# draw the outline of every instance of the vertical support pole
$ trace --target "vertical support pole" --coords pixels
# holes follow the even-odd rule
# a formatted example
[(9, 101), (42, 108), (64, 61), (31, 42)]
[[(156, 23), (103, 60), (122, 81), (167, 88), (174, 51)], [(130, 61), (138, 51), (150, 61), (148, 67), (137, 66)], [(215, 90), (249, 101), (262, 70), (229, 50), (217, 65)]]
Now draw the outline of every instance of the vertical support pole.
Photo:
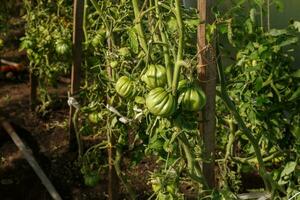
[[(110, 144), (109, 148), (108, 149), (108, 161), (109, 165), (108, 184), (108, 199), (111, 200), (115, 200), (119, 199), (119, 179), (116, 172), (114, 164), (114, 156), (116, 156), (116, 139), (114, 135), (110, 133), (111, 134), (108, 139)], [(108, 40), (107, 38), (108, 51), (112, 52), (113, 48), (113, 44), (114, 45), (112, 40), (113, 34), (111, 31), (109, 34)], [(109, 63), (107, 63), (107, 72), (110, 79), (111, 81), (114, 77), (113, 76), (113, 70)], [(109, 100), (109, 98), (111, 97), (107, 96), (107, 100)], [(111, 0), (115, 3), (117, 3), (113, 1), (115, 0)]]
[[(73, 96), (79, 91), (80, 87), (81, 64), (82, 62), (82, 53), (83, 31), (83, 21), (84, 1), (82, 0), (74, 0), (73, 15), (73, 59), (71, 77), (71, 90), (70, 95)], [(70, 106), (69, 119), (69, 147), (70, 151), (76, 151), (78, 147), (77, 146), (76, 136), (74, 124), (73, 124), (72, 120), (75, 110), (74, 106)]]
[(34, 74), (35, 73), (31, 71), (30, 74), (30, 107), (31, 111), (34, 111), (36, 107), (37, 103), (37, 95), (38, 81), (38, 77)]
[(199, 63), (198, 70), (200, 82), (201, 85), (204, 90), (207, 97), (207, 101), (206, 105), (203, 110), (200, 114), (200, 118), (201, 122), (199, 127), (202, 135), (204, 147), (204, 155), (209, 155), (204, 159), (203, 166), (203, 174), (207, 182), (209, 187), (213, 188), (215, 185), (215, 155), (214, 157), (215, 149), (215, 128), (216, 124), (215, 117), (215, 108), (216, 86), (216, 79), (217, 75), (215, 57), (215, 50), (214, 46), (213, 41), (208, 42), (206, 39), (206, 24), (212, 23), (213, 19), (211, 12), (212, 5), (214, 1), (212, 0), (198, 0), (198, 9), (200, 16), (201, 23), (198, 28), (198, 53), (199, 51), (198, 59)]

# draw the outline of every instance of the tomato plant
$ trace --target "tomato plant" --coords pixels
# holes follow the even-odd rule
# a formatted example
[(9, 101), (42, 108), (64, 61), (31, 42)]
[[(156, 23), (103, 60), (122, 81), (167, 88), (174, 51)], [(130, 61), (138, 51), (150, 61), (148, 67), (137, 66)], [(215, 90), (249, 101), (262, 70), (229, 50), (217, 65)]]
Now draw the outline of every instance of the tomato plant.
[[(91, 135), (95, 138), (100, 138), (101, 142), (88, 148), (80, 157), (79, 162), (86, 186), (95, 186), (100, 179), (100, 170), (107, 171), (109, 165), (113, 165), (118, 177), (132, 199), (136, 198), (134, 191), (123, 172), (124, 160), (129, 159), (131, 164), (128, 168), (138, 164), (145, 157), (152, 157), (158, 165), (149, 175), (149, 183), (156, 199), (185, 199), (181, 187), (185, 185), (192, 187), (198, 198), (227, 199), (237, 199), (235, 194), (243, 191), (242, 175), (246, 172), (258, 174), (273, 197), (293, 196), (299, 189), (299, 131), (300, 109), (299, 69), (293, 66), (294, 59), (291, 53), (298, 41), (299, 22), (293, 21), (284, 29), (272, 29), (270, 22), (264, 23), (264, 15), (268, 19), (270, 5), (265, 6), (265, 1), (249, 1), (237, 0), (230, 4), (221, 0), (213, 9), (216, 20), (207, 27), (206, 39), (211, 43), (216, 42), (216, 63), (218, 67), (219, 83), (217, 87), (216, 107), (217, 131), (217, 162), (220, 175), (218, 182), (219, 189), (209, 188), (203, 176), (200, 163), (206, 161), (205, 151), (199, 130), (199, 113), (206, 103), (206, 96), (199, 83), (197, 69), (197, 28), (200, 23), (196, 9), (183, 7), (180, 0), (157, 0), (141, 1), (133, 0), (107, 1), (92, 0), (85, 1), (84, 20), (84, 46), (81, 89), (77, 97), (81, 105), (78, 111), (78, 133), (82, 136)], [(67, 1), (59, 1), (52, 3), (41, 1), (36, 7), (27, 1), (28, 21), (26, 35), (22, 40), (22, 47), (26, 49), (31, 63), (31, 70), (39, 76), (44, 93), (44, 103), (50, 102), (45, 87), (50, 83), (55, 83), (60, 74), (69, 74), (71, 50), (71, 3)], [(105, 160), (104, 150), (112, 151), (110, 161)], [(272, 5), (280, 5), (279, 0), (274, 0)], [(104, 156), (100, 162), (98, 155)]]

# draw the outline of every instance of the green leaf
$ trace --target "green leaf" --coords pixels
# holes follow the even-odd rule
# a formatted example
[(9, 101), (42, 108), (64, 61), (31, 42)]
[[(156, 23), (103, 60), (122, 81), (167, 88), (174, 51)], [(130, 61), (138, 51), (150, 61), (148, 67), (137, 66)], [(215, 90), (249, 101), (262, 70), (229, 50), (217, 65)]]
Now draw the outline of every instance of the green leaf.
[(255, 83), (255, 87), (256, 91), (259, 91), (263, 86), (263, 80), (261, 76), (260, 76), (256, 79)]
[(298, 88), (288, 100), (288, 101), (292, 101), (300, 97), (300, 87), (298, 87)]
[(297, 71), (292, 74), (292, 77), (299, 78), (300, 78), (300, 69), (297, 70)]
[(296, 139), (300, 141), (300, 126), (298, 125), (294, 125), (291, 130), (292, 133)]
[(282, 47), (297, 43), (298, 41), (298, 37), (293, 37), (289, 38), (279, 44), (280, 47)]
[(282, 172), (281, 171), (280, 180), (277, 182), (281, 185), (287, 184), (289, 182), (290, 176), (289, 176), (293, 171), (294, 173), (297, 163), (293, 161), (290, 162), (288, 162), (285, 166)]
[(254, 8), (253, 7), (250, 11), (250, 18), (253, 23), (255, 23), (256, 9)]
[(137, 54), (139, 50), (139, 47), (138, 38), (135, 32), (135, 30), (136, 29), (132, 28), (128, 30), (128, 34), (130, 42), (130, 46), (132, 50), (135, 54)]
[(282, 0), (273, 0), (273, 2), (275, 5), (278, 11), (282, 12), (284, 9), (284, 5)]
[(267, 35), (274, 36), (278, 36), (283, 35), (288, 33), (289, 32), (285, 29), (271, 29), (267, 34)]
[(293, 161), (289, 162), (285, 165), (285, 166), (282, 172), (281, 173), (281, 177), (284, 176), (291, 174), (293, 172), (294, 172), (295, 169), (297, 165), (297, 163)]
[(294, 28), (298, 30), (299, 33), (300, 31), (300, 21), (294, 21), (292, 25)]

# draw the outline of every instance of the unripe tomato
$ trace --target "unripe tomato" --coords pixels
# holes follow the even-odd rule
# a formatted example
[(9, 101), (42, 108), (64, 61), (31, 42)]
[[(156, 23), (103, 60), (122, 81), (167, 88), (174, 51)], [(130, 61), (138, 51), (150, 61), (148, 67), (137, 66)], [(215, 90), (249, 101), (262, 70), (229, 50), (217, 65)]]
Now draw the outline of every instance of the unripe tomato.
[(111, 69), (112, 68), (116, 68), (119, 64), (119, 62), (117, 61), (111, 61), (110, 64)]
[(167, 187), (167, 192), (171, 194), (175, 194), (175, 185), (171, 184), (173, 185), (167, 185), (167, 186), (166, 189)]
[(151, 180), (152, 186), (152, 188), (155, 193), (160, 191), (162, 189), (161, 184), (159, 180), (159, 179), (156, 178), (156, 179)]
[(146, 72), (142, 77), (142, 81), (146, 83), (146, 84), (149, 89), (153, 89), (157, 87), (162, 87), (166, 84), (167, 80), (166, 71), (165, 67), (164, 67), (160, 65), (149, 65), (149, 66)]
[(93, 187), (97, 185), (100, 180), (100, 177), (97, 171), (94, 171), (90, 172), (91, 173), (85, 175), (84, 178), (84, 183), (86, 186)]
[(93, 112), (95, 113), (90, 113), (88, 116), (89, 121), (94, 124), (96, 124), (100, 122), (101, 118), (101, 113)]
[(118, 49), (118, 55), (122, 57), (130, 57), (131, 53), (130, 54), (130, 49), (126, 47), (121, 47), (123, 48)]
[(174, 97), (171, 93), (166, 91), (164, 88), (158, 87), (159, 88), (152, 89), (149, 93), (146, 98), (146, 105), (150, 112), (155, 115), (160, 116), (166, 117), (170, 116), (175, 112), (176, 108), (176, 101)]
[(105, 29), (100, 29), (102, 30), (98, 31), (92, 40), (92, 43), (93, 47), (100, 47), (104, 46), (105, 39), (106, 37), (105, 38), (106, 33)]
[(57, 40), (55, 44), (55, 49), (58, 54), (63, 55), (69, 52), (70, 51), (70, 47), (66, 41), (62, 40)]
[(204, 93), (199, 87), (195, 86), (192, 86), (187, 88), (180, 94), (179, 98), (181, 103), (180, 103), (183, 110), (190, 111), (198, 111), (202, 108), (203, 108), (206, 103), (206, 97)]
[(134, 83), (130, 78), (126, 76), (123, 76), (119, 78), (115, 86), (116, 90), (117, 93), (121, 96), (126, 98), (131, 97), (133, 96), (134, 92)]
[(188, 87), (189, 83), (186, 79), (182, 79), (184, 80), (180, 80), (178, 84), (178, 88), (177, 86), (178, 90), (178, 91), (182, 91), (186, 89)]

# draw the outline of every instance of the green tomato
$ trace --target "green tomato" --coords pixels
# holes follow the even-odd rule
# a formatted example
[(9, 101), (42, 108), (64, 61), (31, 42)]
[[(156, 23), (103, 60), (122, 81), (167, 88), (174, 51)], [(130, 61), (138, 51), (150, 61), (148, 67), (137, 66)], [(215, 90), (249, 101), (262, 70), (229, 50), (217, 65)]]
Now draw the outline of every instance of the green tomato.
[(117, 61), (111, 61), (110, 64), (111, 69), (112, 68), (116, 68), (119, 64), (119, 62)]
[(84, 175), (84, 183), (86, 186), (93, 187), (97, 185), (100, 180), (100, 177), (97, 171), (93, 171), (88, 174)]
[(119, 49), (118, 50), (118, 55), (122, 57), (125, 57), (126, 58), (131, 56), (130, 49), (127, 47), (123, 47)]
[(160, 65), (149, 65), (147, 70), (145, 74), (141, 78), (143, 82), (145, 82), (147, 86), (149, 89), (153, 89), (157, 87), (161, 87), (165, 86), (165, 85), (167, 81), (166, 71), (165, 67), (164, 67)]
[(63, 55), (69, 52), (70, 51), (70, 47), (66, 41), (61, 40), (57, 40), (55, 44), (55, 49), (58, 54)]
[(134, 83), (130, 78), (126, 76), (123, 76), (119, 78), (115, 86), (116, 92), (121, 96), (127, 98), (132, 97), (134, 93)]
[(100, 47), (104, 46), (106, 31), (104, 29), (100, 29), (102, 30), (98, 31), (92, 40), (92, 46), (96, 48), (96, 47)]
[(158, 87), (159, 88), (152, 89), (149, 93), (146, 98), (146, 105), (150, 112), (155, 115), (164, 117), (168, 117), (172, 115), (175, 112), (176, 108), (176, 101), (174, 97), (171, 93), (166, 91), (164, 88)]
[(162, 188), (159, 178), (155, 178), (151, 180), (151, 183), (152, 189), (155, 193), (159, 192)]
[(198, 111), (202, 108), (203, 108), (206, 103), (206, 97), (204, 93), (199, 87), (195, 86), (192, 86), (187, 88), (180, 94), (179, 99), (182, 109), (188, 111)]
[(182, 91), (186, 89), (188, 87), (189, 83), (186, 79), (182, 79), (184, 80), (180, 80), (178, 84), (178, 88), (177, 86), (178, 90), (178, 91)]
[(167, 192), (171, 194), (175, 194), (175, 185), (171, 184), (173, 185), (168, 185), (166, 186)]
[(100, 122), (101, 118), (101, 114), (96, 112), (92, 113), (91, 112), (88, 116), (89, 121), (94, 124), (96, 124)]

